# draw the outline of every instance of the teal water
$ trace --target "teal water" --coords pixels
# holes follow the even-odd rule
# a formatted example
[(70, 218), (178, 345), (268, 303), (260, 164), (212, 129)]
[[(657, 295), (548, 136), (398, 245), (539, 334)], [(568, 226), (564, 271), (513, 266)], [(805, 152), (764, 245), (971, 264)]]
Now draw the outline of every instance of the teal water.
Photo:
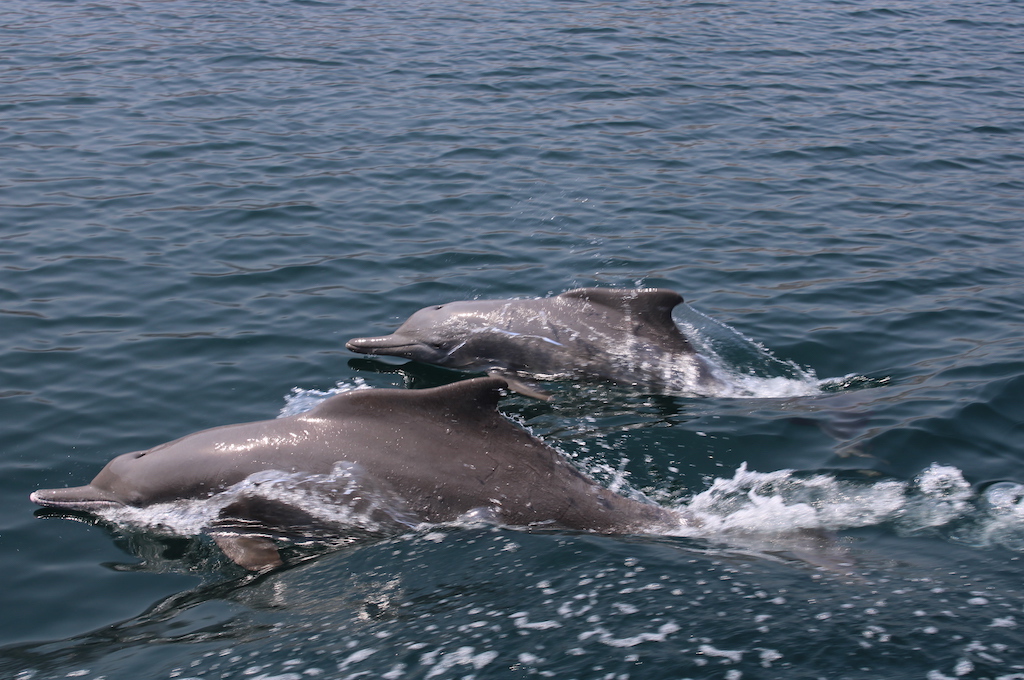
[[(1024, 567), (1024, 312), (1024, 5), (1018, 2), (659, 2), (350, 3), (295, 0), (106, 2), (9, 0), (0, 23), (0, 562), (0, 676), (14, 678), (496, 678), (1015, 678), (1023, 675)], [(588, 285), (669, 287), (688, 299), (677, 318), (748, 391), (740, 396), (650, 396), (602, 386), (553, 385), (550, 405), (512, 396), (501, 408), (607, 485), (701, 513), (710, 529), (699, 535), (615, 537), (470, 526), (435, 527), (326, 553), (257, 579), (240, 574), (209, 542), (37, 517), (27, 495), (36, 488), (83, 484), (114, 456), (220, 424), (266, 418), (340, 388), (432, 386), (463, 377), (444, 370), (356, 356), (343, 348), (347, 338), (387, 333), (420, 306), (471, 298), (540, 297)]]

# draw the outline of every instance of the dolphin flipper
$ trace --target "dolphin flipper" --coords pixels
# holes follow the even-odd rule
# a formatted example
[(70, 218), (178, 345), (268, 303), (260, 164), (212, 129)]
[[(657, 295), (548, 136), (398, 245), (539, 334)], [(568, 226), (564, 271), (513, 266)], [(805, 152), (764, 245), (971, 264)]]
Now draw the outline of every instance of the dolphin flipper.
[(301, 534), (304, 529), (312, 530), (316, 523), (315, 518), (303, 509), (276, 500), (254, 496), (242, 496), (222, 509), (218, 518), (212, 524), (210, 534), (219, 548), (235, 563), (250, 571), (263, 571), (281, 566), (283, 561), (274, 542), (269, 536)]
[(509, 389), (523, 396), (547, 402), (553, 400), (553, 395), (521, 381), (499, 370), (495, 369), (488, 372), (491, 377), (499, 378), (505, 381)]
[(235, 563), (247, 570), (256, 572), (265, 571), (282, 566), (283, 562), (274, 542), (267, 538), (263, 537), (221, 533), (213, 533), (212, 536), (218, 547)]

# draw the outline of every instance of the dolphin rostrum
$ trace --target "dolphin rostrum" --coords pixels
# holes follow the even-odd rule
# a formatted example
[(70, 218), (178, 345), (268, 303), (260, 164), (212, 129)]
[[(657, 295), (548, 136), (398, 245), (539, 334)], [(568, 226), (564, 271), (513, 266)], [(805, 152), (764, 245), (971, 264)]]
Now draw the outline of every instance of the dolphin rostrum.
[(684, 301), (681, 295), (668, 289), (637, 289), (581, 288), (543, 299), (483, 300), (453, 302), (419, 309), (391, 335), (350, 339), (345, 346), (353, 352), (375, 355), (389, 355), (465, 371), (488, 372), (505, 376), (515, 390), (521, 386), (512, 375), (544, 379), (577, 378), (605, 380), (663, 392), (702, 393), (720, 381), (712, 373), (709, 362), (698, 353), (672, 320), (672, 309)]
[(617, 495), (584, 475), (558, 453), (497, 412), (496, 406), (507, 383), (500, 378), (486, 377), (423, 390), (373, 389), (352, 391), (329, 398), (306, 413), (277, 419), (216, 427), (147, 450), (117, 456), (86, 486), (35, 491), (30, 500), (44, 506), (103, 515), (106, 510), (141, 508), (185, 500), (224, 499), (214, 525), (204, 528), (232, 560), (249, 570), (262, 570), (282, 564), (272, 533), (283, 524), (314, 525), (321, 510), (309, 499), (346, 504), (360, 517), (385, 516), (406, 527), (422, 522), (445, 522), (468, 516), (482, 516), (506, 525), (541, 525), (606, 533), (637, 533), (653, 526), (679, 526), (680, 519), (664, 508)]

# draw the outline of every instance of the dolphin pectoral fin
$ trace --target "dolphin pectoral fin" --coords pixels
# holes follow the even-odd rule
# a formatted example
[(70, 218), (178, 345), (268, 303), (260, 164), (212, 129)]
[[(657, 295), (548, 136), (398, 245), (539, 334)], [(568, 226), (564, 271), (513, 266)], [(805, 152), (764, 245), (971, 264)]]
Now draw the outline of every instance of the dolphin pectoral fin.
[(553, 395), (531, 386), (507, 374), (495, 369), (488, 372), (490, 376), (502, 379), (506, 382), (509, 389), (521, 395), (547, 402), (553, 400)]
[(221, 509), (218, 517), (212, 524), (209, 532), (216, 543), (232, 561), (248, 570), (259, 572), (279, 567), (284, 563), (271, 536), (286, 536), (294, 532), (303, 533), (315, 525), (315, 518), (299, 507), (271, 499), (245, 495)]
[(213, 539), (221, 550), (234, 562), (247, 570), (256, 572), (269, 570), (284, 565), (282, 560), (275, 544), (268, 538), (230, 534), (213, 534)]

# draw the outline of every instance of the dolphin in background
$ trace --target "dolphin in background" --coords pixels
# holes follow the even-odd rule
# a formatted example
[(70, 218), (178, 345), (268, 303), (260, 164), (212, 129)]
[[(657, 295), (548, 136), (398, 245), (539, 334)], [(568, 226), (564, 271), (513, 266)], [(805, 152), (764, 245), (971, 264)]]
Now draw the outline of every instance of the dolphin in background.
[[(581, 473), (557, 452), (497, 412), (497, 404), (507, 383), (491, 376), (423, 390), (375, 389), (351, 391), (327, 399), (309, 411), (295, 416), (207, 429), (153, 448), (116, 457), (86, 486), (37, 490), (30, 500), (45, 507), (103, 515), (127, 508), (147, 508), (189, 500), (222, 501), (211, 525), (204, 528), (230, 559), (248, 570), (261, 571), (283, 564), (273, 537), (290, 528), (344, 532), (353, 518), (364, 526), (404, 528), (423, 522), (443, 522), (479, 516), (506, 525), (539, 525), (612, 534), (640, 533), (656, 526), (680, 526), (680, 517), (666, 509), (615, 494)], [(342, 522), (332, 505), (346, 509)]]
[(345, 346), (356, 353), (395, 356), (449, 368), (502, 375), (513, 388), (532, 396), (546, 398), (515, 380), (515, 376), (543, 379), (577, 378), (610, 381), (657, 392), (706, 394), (720, 383), (706, 358), (698, 353), (672, 320), (672, 309), (684, 301), (681, 295), (668, 289), (638, 289), (580, 288), (550, 298), (530, 299), (461, 301), (424, 308), (414, 313), (391, 335), (350, 339)]

